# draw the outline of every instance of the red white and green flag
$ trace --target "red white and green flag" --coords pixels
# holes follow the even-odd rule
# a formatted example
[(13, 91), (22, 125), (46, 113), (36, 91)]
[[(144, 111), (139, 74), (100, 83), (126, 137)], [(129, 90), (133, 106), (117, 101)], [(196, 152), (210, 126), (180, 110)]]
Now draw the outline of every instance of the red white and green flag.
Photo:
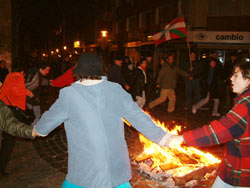
[(157, 46), (162, 43), (169, 40), (181, 38), (186, 38), (187, 33), (186, 28), (185, 22), (184, 20), (184, 16), (181, 14), (170, 23), (166, 25), (163, 31), (160, 31), (160, 32), (153, 35), (152, 38), (155, 42), (155, 46)]

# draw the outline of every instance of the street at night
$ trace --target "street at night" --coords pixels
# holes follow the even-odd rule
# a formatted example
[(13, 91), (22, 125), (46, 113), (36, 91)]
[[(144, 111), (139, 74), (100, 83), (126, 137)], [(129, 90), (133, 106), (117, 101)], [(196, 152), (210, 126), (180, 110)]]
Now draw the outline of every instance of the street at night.
[[(22, 139), (18, 139), (7, 170), (11, 174), (7, 177), (1, 177), (0, 182), (0, 187), (17, 188), (60, 188), (67, 172), (67, 142), (65, 132), (62, 125), (45, 138), (37, 138), (32, 141)], [(186, 130), (200, 127), (214, 119), (211, 115), (211, 110), (200, 111), (197, 115), (192, 114), (190, 110), (185, 110), (183, 104), (183, 93), (178, 89), (178, 97), (179, 101), (177, 105), (176, 113), (168, 113), (166, 110), (167, 103), (163, 104), (152, 113), (154, 117), (164, 122), (170, 126), (174, 126), (175, 124), (182, 125)], [(167, 187), (164, 181), (158, 181), (142, 175), (139, 171), (139, 166), (134, 161), (137, 156), (142, 152), (143, 147), (139, 140), (138, 132), (132, 127), (125, 126), (125, 130), (126, 140), (128, 144), (130, 158), (132, 165), (132, 174), (131, 185), (135, 188), (160, 188)], [(51, 88), (44, 88), (44, 93), (48, 92), (53, 94), (49, 99), (47, 95), (42, 98), (44, 102), (42, 107), (45, 111), (56, 98), (58, 90)], [(222, 145), (200, 148), (199, 149), (203, 151), (208, 152), (219, 158), (223, 156), (224, 145)], [(211, 186), (216, 176), (214, 176), (208, 180), (203, 181), (195, 187), (211, 187)]]
[(250, 15), (250, 0), (58, 0), (0, 0), (0, 188), (243, 188), (250, 187)]

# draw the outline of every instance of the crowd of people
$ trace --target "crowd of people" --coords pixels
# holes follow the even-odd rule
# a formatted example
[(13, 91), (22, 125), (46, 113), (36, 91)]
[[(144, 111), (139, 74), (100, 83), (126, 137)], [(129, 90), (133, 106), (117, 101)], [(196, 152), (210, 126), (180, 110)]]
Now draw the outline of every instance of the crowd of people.
[[(249, 186), (250, 170), (249, 162), (250, 152), (249, 144), (250, 128), (249, 122), (250, 95), (249, 91), (250, 81), (250, 64), (237, 62), (236, 54), (232, 53), (230, 61), (226, 61), (224, 65), (219, 61), (215, 52), (211, 56), (206, 62), (201, 62), (197, 57), (193, 50), (190, 54), (190, 60), (177, 67), (175, 63), (175, 58), (171, 53), (166, 57), (161, 57), (159, 70), (156, 74), (152, 56), (148, 55), (139, 59), (135, 64), (128, 56), (124, 57), (116, 55), (107, 73), (103, 70), (104, 64), (102, 58), (95, 53), (85, 52), (71, 62), (70, 67), (64, 68), (63, 74), (54, 79), (49, 80), (44, 77), (49, 74), (51, 66), (45, 62), (38, 63), (27, 71), (21, 64), (13, 64), (11, 73), (1, 74), (0, 107), (0, 136), (1, 140), (0, 155), (0, 176), (8, 175), (5, 170), (15, 145), (15, 136), (23, 137), (32, 139), (38, 136), (44, 137), (63, 123), (66, 132), (68, 145), (68, 172), (62, 186), (64, 188), (94, 187), (92, 188), (130, 188), (131, 170), (128, 152), (124, 134), (124, 124), (120, 119), (124, 118), (149, 139), (163, 147), (171, 147), (172, 143), (183, 143), (191, 146), (205, 146), (226, 143), (225, 157), (222, 162), (214, 187)], [(225, 93), (226, 105), (232, 109), (222, 118), (200, 128), (186, 132), (182, 135), (176, 136), (166, 132), (156, 126), (153, 120), (143, 110), (151, 111), (158, 105), (168, 100), (167, 113), (174, 113), (178, 97), (175, 93), (179, 74), (185, 80), (186, 104), (185, 109), (189, 109), (194, 114), (210, 100), (214, 100), (212, 115), (217, 117), (222, 116), (219, 112), (219, 104), (221, 97), (221, 88), (223, 83), (227, 89)], [(41, 115), (40, 104), (41, 86), (50, 86), (62, 88), (59, 97), (49, 109)], [(233, 94), (229, 89), (231, 85), (237, 96), (234, 105), (232, 101)], [(34, 117), (28, 114), (27, 109), (33, 111)], [(2, 65), (0, 71), (4, 71)]]
[(178, 100), (178, 96), (176, 97), (175, 91), (177, 84), (179, 75), (182, 76), (185, 84), (185, 110), (191, 110), (193, 114), (196, 114), (199, 109), (208, 109), (204, 107), (209, 101), (214, 101), (211, 116), (220, 117), (221, 115), (219, 107), (222, 107), (220, 101), (224, 102), (223, 108), (228, 109), (232, 107), (234, 94), (232, 92), (230, 86), (230, 77), (234, 67), (238, 62), (236, 53), (232, 52), (230, 55), (231, 59), (225, 61), (224, 65), (219, 61), (217, 52), (212, 52), (210, 57), (205, 61), (200, 61), (195, 51), (191, 51), (190, 56), (190, 60), (183, 62), (178, 66), (176, 64), (174, 55), (170, 54), (166, 57), (160, 57), (160, 68), (156, 70), (154, 67), (154, 63), (151, 55), (143, 56), (136, 64), (127, 56), (123, 58), (119, 56), (114, 57), (114, 62), (107, 73), (109, 82), (110, 81), (118, 83), (131, 94), (133, 98), (141, 108), (151, 111), (158, 105), (168, 101), (168, 107), (165, 111), (171, 113), (175, 112), (176, 104), (176, 100)]

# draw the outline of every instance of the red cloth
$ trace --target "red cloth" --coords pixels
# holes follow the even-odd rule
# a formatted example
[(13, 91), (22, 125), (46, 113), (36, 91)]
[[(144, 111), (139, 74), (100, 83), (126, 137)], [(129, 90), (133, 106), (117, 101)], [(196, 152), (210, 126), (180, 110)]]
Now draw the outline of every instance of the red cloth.
[(74, 67), (72, 67), (69, 69), (63, 74), (54, 80), (51, 80), (51, 85), (55, 87), (62, 87), (69, 86), (73, 83), (75, 82), (74, 76), (73, 75), (73, 71)]
[(249, 89), (243, 93), (235, 99), (235, 104), (233, 108), (225, 116), (218, 120), (212, 121), (210, 125), (206, 125), (201, 128), (189, 131), (184, 133), (184, 139), (186, 144), (190, 146), (207, 146), (219, 144), (226, 143), (226, 146), (223, 159), (219, 169), (219, 175), (222, 180), (227, 183), (233, 186), (237, 186), (250, 187), (250, 114), (250, 89)]
[(26, 108), (26, 95), (28, 95), (31, 93), (30, 91), (26, 89), (25, 84), (24, 78), (22, 74), (18, 72), (14, 72), (8, 74), (2, 86), (0, 95), (0, 99), (7, 105), (15, 106), (23, 110), (27, 109)]

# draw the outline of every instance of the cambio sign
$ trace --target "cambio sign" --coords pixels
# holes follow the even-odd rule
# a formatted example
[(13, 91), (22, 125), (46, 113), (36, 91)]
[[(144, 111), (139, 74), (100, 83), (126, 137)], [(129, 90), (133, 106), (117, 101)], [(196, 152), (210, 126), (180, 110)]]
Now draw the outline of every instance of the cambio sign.
[(235, 43), (246, 44), (250, 44), (250, 32), (224, 32), (206, 31), (190, 31), (188, 32), (189, 40), (190, 42), (205, 43)]

